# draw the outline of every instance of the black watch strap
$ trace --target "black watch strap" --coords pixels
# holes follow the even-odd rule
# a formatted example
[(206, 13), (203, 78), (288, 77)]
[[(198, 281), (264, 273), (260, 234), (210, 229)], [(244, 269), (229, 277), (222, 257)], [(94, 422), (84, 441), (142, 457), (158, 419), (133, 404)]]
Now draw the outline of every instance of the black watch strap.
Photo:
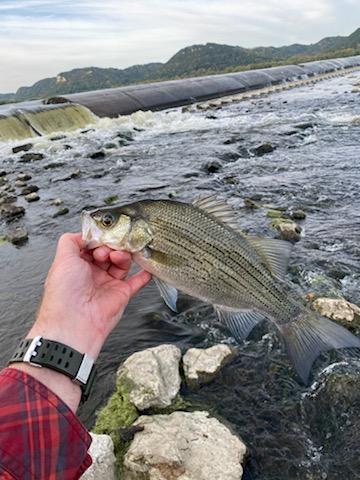
[(73, 380), (78, 382), (82, 390), (82, 401), (87, 399), (96, 374), (94, 362), (87, 354), (83, 354), (72, 348), (57, 341), (49, 340), (39, 336), (32, 339), (25, 339), (21, 341), (9, 362), (9, 364), (17, 362), (25, 362), (38, 367), (44, 367), (55, 370), (66, 375)]

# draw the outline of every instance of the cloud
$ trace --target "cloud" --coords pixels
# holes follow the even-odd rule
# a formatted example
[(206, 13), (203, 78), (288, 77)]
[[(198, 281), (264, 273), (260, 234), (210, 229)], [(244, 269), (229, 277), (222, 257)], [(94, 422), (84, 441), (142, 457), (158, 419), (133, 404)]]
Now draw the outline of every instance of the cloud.
[(360, 5), (352, 0), (346, 0), (346, 9), (340, 0), (293, 0), (289, 2), (282, 0), (202, 0), (129, 0), (77, 0), (5, 0), (0, 3), (0, 57), (1, 61), (0, 92), (13, 91), (19, 87), (73, 68), (91, 66), (123, 68), (132, 64), (167, 60), (181, 48), (196, 43), (216, 42), (249, 47), (264, 45), (282, 45), (295, 42), (310, 43), (329, 35), (348, 34), (357, 27), (356, 18), (360, 18)]

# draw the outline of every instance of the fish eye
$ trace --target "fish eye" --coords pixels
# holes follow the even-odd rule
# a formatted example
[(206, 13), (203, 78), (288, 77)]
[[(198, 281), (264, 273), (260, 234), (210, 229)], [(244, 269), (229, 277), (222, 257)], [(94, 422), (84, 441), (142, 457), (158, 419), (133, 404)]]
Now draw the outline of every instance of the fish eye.
[(110, 227), (114, 222), (114, 217), (111, 213), (107, 213), (105, 214), (104, 214), (101, 220), (101, 222), (104, 227)]

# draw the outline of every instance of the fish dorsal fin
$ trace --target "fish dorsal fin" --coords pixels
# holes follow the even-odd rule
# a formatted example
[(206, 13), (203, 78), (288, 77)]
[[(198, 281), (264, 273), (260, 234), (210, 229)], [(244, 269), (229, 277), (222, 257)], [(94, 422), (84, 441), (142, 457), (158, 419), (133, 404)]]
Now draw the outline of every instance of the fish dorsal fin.
[(246, 238), (257, 252), (272, 274), (277, 278), (281, 280), (284, 280), (292, 249), (292, 244), (287, 241), (269, 238), (262, 238), (254, 236), (247, 236)]
[(158, 278), (154, 276), (153, 278), (158, 288), (163, 299), (166, 304), (172, 311), (177, 312), (177, 305), (176, 307), (177, 301), (178, 293), (176, 288), (169, 285), (163, 281)]
[(232, 335), (235, 339), (240, 341), (245, 340), (257, 323), (258, 323), (266, 318), (261, 314), (251, 310), (227, 310), (220, 306), (214, 305), (215, 310), (221, 323), (222, 323), (228, 328)]
[(206, 196), (200, 197), (193, 201), (193, 206), (203, 210), (217, 219), (217, 220), (234, 229), (240, 231), (238, 223), (238, 215), (233, 209), (226, 201), (218, 199), (214, 194)]

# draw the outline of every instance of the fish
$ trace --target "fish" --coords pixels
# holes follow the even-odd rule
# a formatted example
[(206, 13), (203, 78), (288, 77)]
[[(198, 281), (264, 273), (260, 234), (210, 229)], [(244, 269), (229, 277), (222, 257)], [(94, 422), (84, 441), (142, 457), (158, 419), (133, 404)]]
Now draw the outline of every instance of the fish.
[(283, 339), (290, 360), (301, 380), (307, 385), (313, 363), (320, 353), (326, 350), (350, 347), (360, 348), (360, 339), (338, 324), (321, 316), (307, 307), (298, 296), (294, 294), (285, 280), (285, 276), (292, 247), (291, 243), (283, 240), (246, 235), (240, 229), (237, 214), (228, 204), (211, 194), (188, 203), (172, 200), (143, 200), (120, 206), (106, 207), (82, 212), (82, 237), (89, 249), (104, 245), (116, 250), (123, 250), (131, 253), (134, 261), (142, 268), (151, 273), (167, 306), (176, 313), (177, 307), (178, 290), (213, 306), (220, 321), (226, 326), (237, 341), (244, 341), (257, 324), (265, 319), (272, 321)]

